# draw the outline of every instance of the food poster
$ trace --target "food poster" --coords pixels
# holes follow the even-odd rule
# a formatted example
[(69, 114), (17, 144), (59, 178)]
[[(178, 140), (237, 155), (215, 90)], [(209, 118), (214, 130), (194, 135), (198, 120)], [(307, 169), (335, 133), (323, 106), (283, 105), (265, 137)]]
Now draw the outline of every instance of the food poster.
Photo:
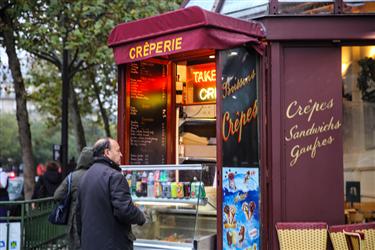
[(259, 168), (241, 168), (223, 167), (223, 203), (222, 207), (223, 221), (223, 249), (235, 249), (256, 250), (260, 249), (260, 209), (259, 205), (260, 197), (259, 172)]

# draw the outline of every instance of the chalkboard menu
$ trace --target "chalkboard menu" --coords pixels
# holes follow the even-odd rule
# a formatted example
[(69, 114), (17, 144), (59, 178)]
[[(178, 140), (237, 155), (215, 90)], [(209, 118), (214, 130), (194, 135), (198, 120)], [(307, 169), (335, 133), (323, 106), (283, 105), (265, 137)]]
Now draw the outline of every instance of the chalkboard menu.
[(225, 50), (220, 52), (221, 59), (222, 79), (221, 89), (222, 107), (222, 119), (221, 130), (222, 138), (223, 166), (239, 167), (244, 166), (258, 166), (258, 110), (259, 110), (257, 98), (257, 66), (258, 56), (254, 51), (244, 48), (237, 48), (235, 49)]
[(130, 164), (142, 165), (151, 164), (166, 164), (166, 143), (167, 113), (167, 65), (148, 62), (136, 62), (130, 64), (128, 68), (130, 76), (129, 82), (130, 86), (130, 160)]

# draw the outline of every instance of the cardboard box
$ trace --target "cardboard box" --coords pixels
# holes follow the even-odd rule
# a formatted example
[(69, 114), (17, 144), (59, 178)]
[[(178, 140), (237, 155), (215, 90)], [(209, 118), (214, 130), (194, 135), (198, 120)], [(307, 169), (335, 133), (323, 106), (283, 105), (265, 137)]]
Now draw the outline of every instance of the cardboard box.
[(187, 157), (206, 158), (216, 158), (216, 145), (184, 145), (184, 156)]

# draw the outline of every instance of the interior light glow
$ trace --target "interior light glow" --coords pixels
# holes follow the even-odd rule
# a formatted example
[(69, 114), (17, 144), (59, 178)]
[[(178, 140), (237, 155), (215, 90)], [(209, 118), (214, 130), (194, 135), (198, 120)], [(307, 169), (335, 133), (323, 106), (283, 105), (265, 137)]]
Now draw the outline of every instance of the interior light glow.
[(231, 56), (235, 56), (239, 54), (238, 53), (234, 51), (233, 50), (230, 54)]
[(369, 57), (371, 57), (375, 59), (375, 46), (371, 46), (369, 52)]
[(215, 57), (215, 55), (210, 55), (209, 57), (210, 59), (214, 59)]
[(349, 64), (347, 63), (342, 63), (342, 68), (341, 66), (342, 72), (342, 76), (344, 76), (345, 75), (347, 70), (349, 66)]

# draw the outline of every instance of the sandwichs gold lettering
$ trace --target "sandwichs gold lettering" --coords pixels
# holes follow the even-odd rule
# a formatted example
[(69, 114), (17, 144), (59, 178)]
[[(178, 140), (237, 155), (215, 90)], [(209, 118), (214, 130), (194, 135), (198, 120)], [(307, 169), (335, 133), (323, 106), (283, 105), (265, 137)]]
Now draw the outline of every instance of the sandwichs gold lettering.
[(333, 115), (330, 119), (329, 123), (323, 122), (319, 125), (317, 127), (315, 123), (313, 123), (308, 129), (304, 130), (298, 130), (299, 126), (296, 124), (290, 128), (289, 133), (289, 135), (285, 137), (285, 140), (288, 141), (304, 138), (312, 135), (316, 135), (322, 133), (339, 129), (341, 127), (341, 123), (338, 119), (335, 123)]

